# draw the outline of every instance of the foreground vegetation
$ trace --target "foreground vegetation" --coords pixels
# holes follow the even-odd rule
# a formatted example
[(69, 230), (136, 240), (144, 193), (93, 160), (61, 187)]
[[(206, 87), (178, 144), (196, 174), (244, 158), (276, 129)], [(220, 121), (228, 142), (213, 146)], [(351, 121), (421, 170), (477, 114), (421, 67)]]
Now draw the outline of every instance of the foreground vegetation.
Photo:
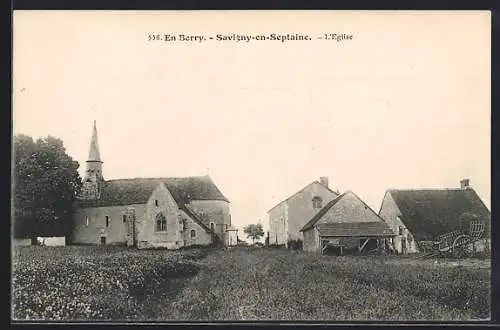
[(17, 319), (51, 319), (61, 320), (78, 319), (147, 320), (423, 320), (455, 320), (486, 319), (490, 317), (490, 269), (480, 269), (469, 267), (439, 267), (432, 263), (399, 263), (394, 258), (374, 257), (331, 257), (269, 249), (236, 248), (228, 250), (200, 249), (181, 251), (139, 251), (122, 248), (78, 247), (53, 248), (45, 247), (26, 247), (17, 249), (14, 257), (13, 316)]

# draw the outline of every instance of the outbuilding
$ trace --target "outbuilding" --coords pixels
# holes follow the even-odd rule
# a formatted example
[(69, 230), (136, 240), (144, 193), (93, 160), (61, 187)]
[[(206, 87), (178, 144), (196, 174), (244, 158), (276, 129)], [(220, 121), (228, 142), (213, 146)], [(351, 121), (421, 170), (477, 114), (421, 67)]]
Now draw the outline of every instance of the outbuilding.
[(315, 215), (312, 218), (302, 229), (303, 237), (303, 248), (305, 251), (316, 252), (324, 254), (334, 254), (359, 253), (372, 251), (376, 251), (380, 252), (389, 247), (387, 240), (395, 236), (394, 232), (391, 229), (375, 212), (352, 191), (347, 191), (331, 201)]

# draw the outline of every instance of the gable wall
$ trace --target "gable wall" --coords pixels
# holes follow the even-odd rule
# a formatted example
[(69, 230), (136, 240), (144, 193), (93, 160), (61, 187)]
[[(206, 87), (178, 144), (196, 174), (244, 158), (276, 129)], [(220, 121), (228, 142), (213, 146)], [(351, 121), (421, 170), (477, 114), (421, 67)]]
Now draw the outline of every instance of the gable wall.
[[(394, 233), (398, 235), (394, 237), (392, 241), (393, 246), (398, 253), (403, 253), (403, 246), (402, 239), (404, 238), (406, 242), (406, 253), (413, 253), (418, 252), (418, 246), (413, 236), (409, 230), (400, 218), (402, 215), (393, 198), (391, 194), (387, 192), (384, 197), (379, 214), (379, 215), (389, 226), (394, 232)], [(399, 235), (399, 229), (401, 226), (403, 229), (403, 235)]]
[(322, 198), (322, 206), (324, 207), (329, 202), (337, 197), (338, 195), (329, 190), (319, 183), (314, 183), (288, 200), (287, 237), (288, 240), (292, 240), (303, 239), (303, 235), (300, 231), (303, 227), (320, 209), (313, 209), (313, 197), (317, 196)]
[(374, 222), (381, 221), (379, 217), (375, 214), (361, 201), (353, 194), (347, 192), (342, 198), (335, 203), (323, 216), (316, 224), (325, 223), (336, 223), (369, 222)]
[[(143, 217), (136, 216), (136, 233), (139, 248), (152, 247), (165, 247), (171, 249), (180, 248), (183, 244), (183, 240), (181, 232), (182, 227), (180, 211), (174, 199), (164, 184), (160, 184), (152, 193), (145, 206), (145, 211)], [(159, 213), (163, 213), (167, 220), (167, 230), (164, 232), (156, 232), (156, 217)], [(158, 206), (155, 205), (155, 200), (158, 200)]]
[[(73, 221), (71, 242), (78, 244), (100, 244), (100, 236), (106, 236), (106, 244), (126, 244), (127, 240), (127, 223), (123, 223), (122, 217), (127, 214), (127, 207), (133, 207), (136, 211), (136, 217), (140, 218), (144, 215), (145, 209), (145, 204), (135, 204), (131, 205), (116, 206), (87, 208), (82, 208), (75, 211), (73, 215)], [(105, 216), (110, 216), (109, 227), (105, 226)], [(86, 226), (85, 216), (89, 216), (89, 225)]]

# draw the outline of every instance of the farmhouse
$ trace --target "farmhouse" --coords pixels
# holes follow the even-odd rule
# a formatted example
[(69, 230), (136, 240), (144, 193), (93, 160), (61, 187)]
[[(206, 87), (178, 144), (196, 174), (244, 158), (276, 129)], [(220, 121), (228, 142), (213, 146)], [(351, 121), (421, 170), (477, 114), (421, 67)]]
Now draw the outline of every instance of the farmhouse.
[(365, 203), (353, 192), (347, 191), (328, 203), (311, 218), (304, 226), (301, 230), (303, 234), (303, 250), (308, 251), (325, 253), (332, 252), (338, 254), (342, 254), (347, 251), (355, 251), (360, 252), (365, 251), (376, 250), (380, 251), (385, 249), (387, 243), (386, 239), (393, 237), (394, 233), (384, 221)]
[(74, 215), (71, 242), (78, 244), (124, 244), (138, 248), (153, 247), (164, 247), (172, 249), (193, 245), (205, 245), (217, 242), (229, 245), (236, 245), (236, 229), (232, 226), (228, 199), (222, 194), (209, 176), (174, 178), (143, 178), (108, 180), (103, 179), (102, 162), (99, 151), (95, 120), (83, 186), (82, 193), (77, 203)]
[(305, 224), (325, 205), (332, 200), (336, 198), (339, 194), (328, 187), (328, 178), (322, 176), (319, 181), (315, 181), (311, 183), (291, 196), (276, 205), (268, 211), (269, 225), (269, 245), (287, 245), (289, 241), (293, 241), (302, 240), (302, 234), (300, 231)]
[(439, 240), (439, 236), (458, 230), (468, 230), (466, 223), (473, 221), (484, 224), (486, 229), (484, 240), (479, 242), (478, 249), (485, 248), (489, 243), (491, 219), (491, 214), (474, 190), (469, 185), (469, 180), (465, 179), (460, 182), (460, 189), (438, 189), (404, 190), (391, 189), (386, 191), (379, 214), (397, 235), (394, 237), (393, 244), (397, 252), (402, 254), (419, 252), (419, 247)]

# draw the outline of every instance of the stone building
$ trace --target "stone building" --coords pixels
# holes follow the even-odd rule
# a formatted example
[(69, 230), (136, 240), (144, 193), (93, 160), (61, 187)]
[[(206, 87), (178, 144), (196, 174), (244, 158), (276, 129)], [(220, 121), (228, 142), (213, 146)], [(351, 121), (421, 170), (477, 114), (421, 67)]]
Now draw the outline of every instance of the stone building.
[(154, 247), (162, 247), (174, 249), (192, 245), (206, 245), (217, 242), (227, 245), (236, 245), (236, 229), (231, 225), (230, 203), (208, 175), (204, 176), (177, 178), (140, 178), (109, 180), (104, 179), (102, 168), (103, 163), (99, 151), (96, 125), (94, 121), (93, 131), (81, 195), (77, 203), (74, 215), (71, 242), (75, 244), (122, 244), (139, 248)]
[(419, 245), (439, 241), (439, 236), (461, 229), (463, 222), (472, 220), (484, 223), (486, 229), (483, 240), (477, 243), (480, 250), (490, 245), (491, 213), (470, 185), (468, 178), (460, 181), (460, 188), (452, 189), (390, 189), (385, 192), (379, 214), (396, 234), (393, 240), (393, 244), (396, 251), (401, 254), (420, 252)]
[(347, 191), (329, 202), (305, 224), (301, 231), (304, 237), (303, 248), (306, 251), (324, 253), (332, 253), (341, 255), (347, 252), (354, 253), (376, 250), (382, 252), (388, 244), (387, 240), (394, 236), (394, 233), (388, 225), (364, 202), (355, 194), (351, 191)]
[(268, 240), (270, 245), (286, 245), (291, 241), (303, 240), (303, 236), (300, 231), (305, 224), (325, 205), (332, 200), (336, 198), (339, 194), (329, 188), (328, 177), (321, 177), (319, 181), (314, 181), (305, 187), (283, 201), (279, 203), (268, 211), (269, 227)]

